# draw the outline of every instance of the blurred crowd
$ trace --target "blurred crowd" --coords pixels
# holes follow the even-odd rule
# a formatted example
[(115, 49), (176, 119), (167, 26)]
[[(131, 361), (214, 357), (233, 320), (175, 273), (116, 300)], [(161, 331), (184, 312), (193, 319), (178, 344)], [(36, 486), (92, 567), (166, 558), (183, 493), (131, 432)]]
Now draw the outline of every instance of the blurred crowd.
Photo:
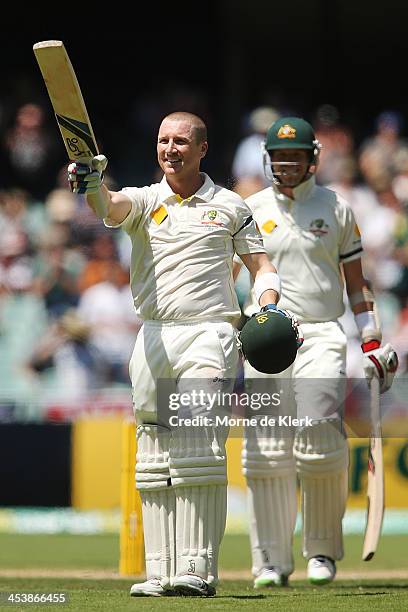
[[(141, 322), (135, 316), (129, 285), (130, 241), (124, 232), (106, 229), (88, 208), (82, 196), (71, 194), (67, 182), (63, 148), (56, 131), (46, 127), (43, 108), (30, 102), (18, 108), (12, 123), (2, 128), (0, 147), (0, 407), (32, 405), (41, 419), (41, 407), (49, 401), (80, 401), (87, 394), (101, 388), (129, 388), (128, 363)], [(404, 139), (404, 117), (394, 111), (385, 111), (373, 120), (372, 136), (358, 143), (350, 127), (342, 123), (337, 108), (327, 104), (318, 108), (311, 120), (323, 147), (317, 175), (317, 181), (341, 193), (351, 204), (361, 231), (365, 250), (364, 267), (376, 293), (385, 338), (391, 341), (402, 357), (402, 371), (406, 370), (408, 348), (408, 143)], [(269, 126), (280, 114), (279, 109), (266, 106), (255, 109), (245, 117), (245, 130), (230, 162), (230, 173), (224, 180), (244, 197), (267, 186), (262, 164), (261, 143)], [(361, 376), (357, 333), (349, 309), (342, 320), (350, 339), (349, 372), (351, 376)], [(108, 187), (121, 188), (109, 174), (106, 178)], [(241, 280), (238, 290), (242, 299), (247, 284)], [(150, 171), (138, 185), (151, 182)]]
[(140, 323), (135, 315), (129, 284), (130, 241), (124, 233), (106, 229), (87, 207), (83, 197), (72, 194), (67, 184), (66, 165), (56, 165), (61, 156), (55, 154), (54, 145), (62, 143), (53, 139), (44, 126), (42, 109), (34, 104), (25, 104), (16, 113), (15, 123), (3, 134), (1, 151), (2, 171), (0, 190), (0, 404), (4, 408), (29, 406), (41, 417), (41, 410), (48, 403), (81, 401), (88, 393), (106, 387), (118, 386), (129, 387), (128, 363)]

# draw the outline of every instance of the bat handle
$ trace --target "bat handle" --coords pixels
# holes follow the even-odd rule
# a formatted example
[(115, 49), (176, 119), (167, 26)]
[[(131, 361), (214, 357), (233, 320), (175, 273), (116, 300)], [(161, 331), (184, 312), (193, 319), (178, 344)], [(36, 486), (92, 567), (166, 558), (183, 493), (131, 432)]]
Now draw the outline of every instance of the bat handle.
[(97, 171), (101, 173), (106, 169), (108, 162), (108, 161), (105, 155), (99, 154), (92, 159), (92, 168)]

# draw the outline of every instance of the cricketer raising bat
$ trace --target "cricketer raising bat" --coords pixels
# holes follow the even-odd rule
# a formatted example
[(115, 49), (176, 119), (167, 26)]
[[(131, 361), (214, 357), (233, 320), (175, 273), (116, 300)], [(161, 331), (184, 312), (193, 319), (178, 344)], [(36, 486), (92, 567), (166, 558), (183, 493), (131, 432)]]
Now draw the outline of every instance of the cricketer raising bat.
[(384, 512), (384, 475), (382, 445), (382, 432), (381, 427), (380, 404), (379, 381), (377, 377), (373, 377), (370, 384), (370, 409), (371, 427), (369, 451), (368, 466), (368, 485), (367, 489), (368, 503), (367, 519), (364, 539), (362, 560), (369, 561), (375, 554), (380, 537)]
[(91, 159), (99, 153), (97, 144), (77, 79), (73, 68), (63, 43), (55, 39), (34, 44), (33, 49), (47, 88), (65, 146), (70, 160), (82, 163), (89, 164)]

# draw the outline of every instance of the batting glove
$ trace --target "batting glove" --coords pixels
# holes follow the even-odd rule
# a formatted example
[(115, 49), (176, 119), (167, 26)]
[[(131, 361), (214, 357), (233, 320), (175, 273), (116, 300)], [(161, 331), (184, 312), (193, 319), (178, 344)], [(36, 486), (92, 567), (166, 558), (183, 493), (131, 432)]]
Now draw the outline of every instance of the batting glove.
[(304, 339), (303, 333), (301, 329), (300, 325), (297, 319), (294, 314), (287, 310), (280, 309), (274, 304), (267, 304), (261, 308), (261, 312), (272, 311), (270, 312), (275, 312), (280, 315), (289, 318), (291, 322), (293, 328), (296, 334), (297, 346), (298, 349), (303, 345)]
[(77, 162), (72, 162), (68, 167), (68, 178), (70, 186), (72, 192), (87, 195), (96, 193), (101, 187), (103, 180), (103, 173), (107, 166), (108, 160), (104, 155), (98, 155), (91, 160), (91, 166)]
[(372, 340), (361, 344), (364, 355), (363, 360), (363, 367), (365, 375), (369, 385), (373, 376), (377, 376), (380, 384), (380, 393), (383, 393), (391, 387), (398, 365), (398, 355), (389, 343), (381, 348), (379, 340)]

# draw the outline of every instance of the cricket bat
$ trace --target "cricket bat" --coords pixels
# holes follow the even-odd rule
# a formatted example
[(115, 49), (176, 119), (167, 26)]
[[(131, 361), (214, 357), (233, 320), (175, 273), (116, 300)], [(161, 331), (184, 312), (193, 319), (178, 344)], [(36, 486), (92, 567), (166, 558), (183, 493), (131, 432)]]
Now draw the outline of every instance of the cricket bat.
[(376, 551), (381, 533), (384, 511), (384, 475), (380, 405), (379, 380), (374, 376), (371, 381), (370, 386), (370, 411), (371, 427), (368, 462), (368, 484), (367, 489), (368, 505), (366, 526), (364, 538), (362, 560), (367, 561), (372, 559)]
[(68, 156), (69, 160), (89, 164), (91, 159), (99, 153), (95, 137), (78, 82), (74, 70), (62, 41), (50, 40), (34, 44), (33, 49), (43, 77), (55, 114)]

